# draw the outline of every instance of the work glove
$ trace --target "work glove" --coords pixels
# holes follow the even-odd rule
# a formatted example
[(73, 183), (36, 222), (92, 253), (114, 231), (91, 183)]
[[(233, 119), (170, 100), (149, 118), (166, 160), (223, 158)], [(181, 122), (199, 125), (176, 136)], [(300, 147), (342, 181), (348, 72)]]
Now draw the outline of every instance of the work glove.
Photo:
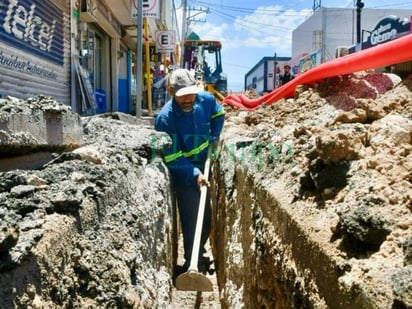
[(204, 177), (203, 173), (200, 173), (197, 177), (197, 184), (199, 188), (199, 190), (202, 186), (207, 185), (205, 186), (210, 187), (210, 182)]

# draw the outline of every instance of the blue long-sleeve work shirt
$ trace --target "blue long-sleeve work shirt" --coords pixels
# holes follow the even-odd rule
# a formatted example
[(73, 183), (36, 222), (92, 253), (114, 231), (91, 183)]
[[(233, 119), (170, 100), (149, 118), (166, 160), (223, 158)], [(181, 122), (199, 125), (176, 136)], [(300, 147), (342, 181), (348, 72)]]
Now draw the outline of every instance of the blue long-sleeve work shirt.
[(197, 95), (191, 112), (184, 112), (179, 105), (175, 102), (173, 98), (166, 103), (157, 116), (155, 120), (155, 130), (165, 132), (172, 138), (172, 146), (164, 150), (164, 160), (170, 171), (176, 186), (196, 186), (196, 178), (201, 172), (207, 157), (207, 150), (210, 143), (214, 143), (218, 140), (224, 124), (224, 112), (223, 108), (215, 99), (213, 95), (207, 92), (200, 92)]

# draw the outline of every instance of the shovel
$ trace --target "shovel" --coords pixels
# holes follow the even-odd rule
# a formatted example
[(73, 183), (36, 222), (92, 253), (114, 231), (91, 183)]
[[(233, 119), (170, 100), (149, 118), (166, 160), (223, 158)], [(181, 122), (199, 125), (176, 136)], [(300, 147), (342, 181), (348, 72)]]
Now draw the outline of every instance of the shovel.
[[(195, 233), (191, 257), (190, 264), (187, 272), (180, 274), (176, 279), (176, 289), (180, 290), (191, 291), (213, 291), (213, 287), (211, 281), (204, 275), (198, 271), (198, 260), (204, 215), (206, 198), (208, 189), (206, 185), (201, 185), (200, 199), (197, 217)], [(207, 158), (205, 163), (204, 172), (204, 176), (208, 181), (210, 165), (211, 146), (209, 146)]]

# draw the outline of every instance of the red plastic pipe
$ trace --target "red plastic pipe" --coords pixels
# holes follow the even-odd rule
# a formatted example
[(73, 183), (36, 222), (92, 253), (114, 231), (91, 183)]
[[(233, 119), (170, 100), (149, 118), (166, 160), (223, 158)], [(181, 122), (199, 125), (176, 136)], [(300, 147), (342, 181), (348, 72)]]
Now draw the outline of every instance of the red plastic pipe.
[(297, 76), (286, 84), (261, 97), (253, 99), (247, 98), (244, 94), (238, 95), (228, 95), (223, 101), (224, 104), (228, 104), (234, 107), (249, 110), (254, 110), (264, 103), (268, 105), (272, 104), (284, 97), (289, 97), (293, 95), (296, 86), (304, 84), (310, 84), (329, 77), (344, 75), (363, 70), (381, 67), (412, 60), (412, 33), (395, 40), (384, 43), (380, 45), (338, 58), (332, 60), (310, 69), (310, 70)]

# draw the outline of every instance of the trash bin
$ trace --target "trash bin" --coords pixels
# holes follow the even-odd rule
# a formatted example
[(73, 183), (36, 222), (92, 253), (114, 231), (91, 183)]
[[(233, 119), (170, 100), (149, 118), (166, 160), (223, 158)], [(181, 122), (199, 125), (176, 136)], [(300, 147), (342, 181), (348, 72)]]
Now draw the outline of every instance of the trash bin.
[(95, 97), (97, 105), (97, 108), (96, 113), (105, 113), (106, 111), (106, 94), (104, 90), (100, 89), (96, 89), (95, 92)]

